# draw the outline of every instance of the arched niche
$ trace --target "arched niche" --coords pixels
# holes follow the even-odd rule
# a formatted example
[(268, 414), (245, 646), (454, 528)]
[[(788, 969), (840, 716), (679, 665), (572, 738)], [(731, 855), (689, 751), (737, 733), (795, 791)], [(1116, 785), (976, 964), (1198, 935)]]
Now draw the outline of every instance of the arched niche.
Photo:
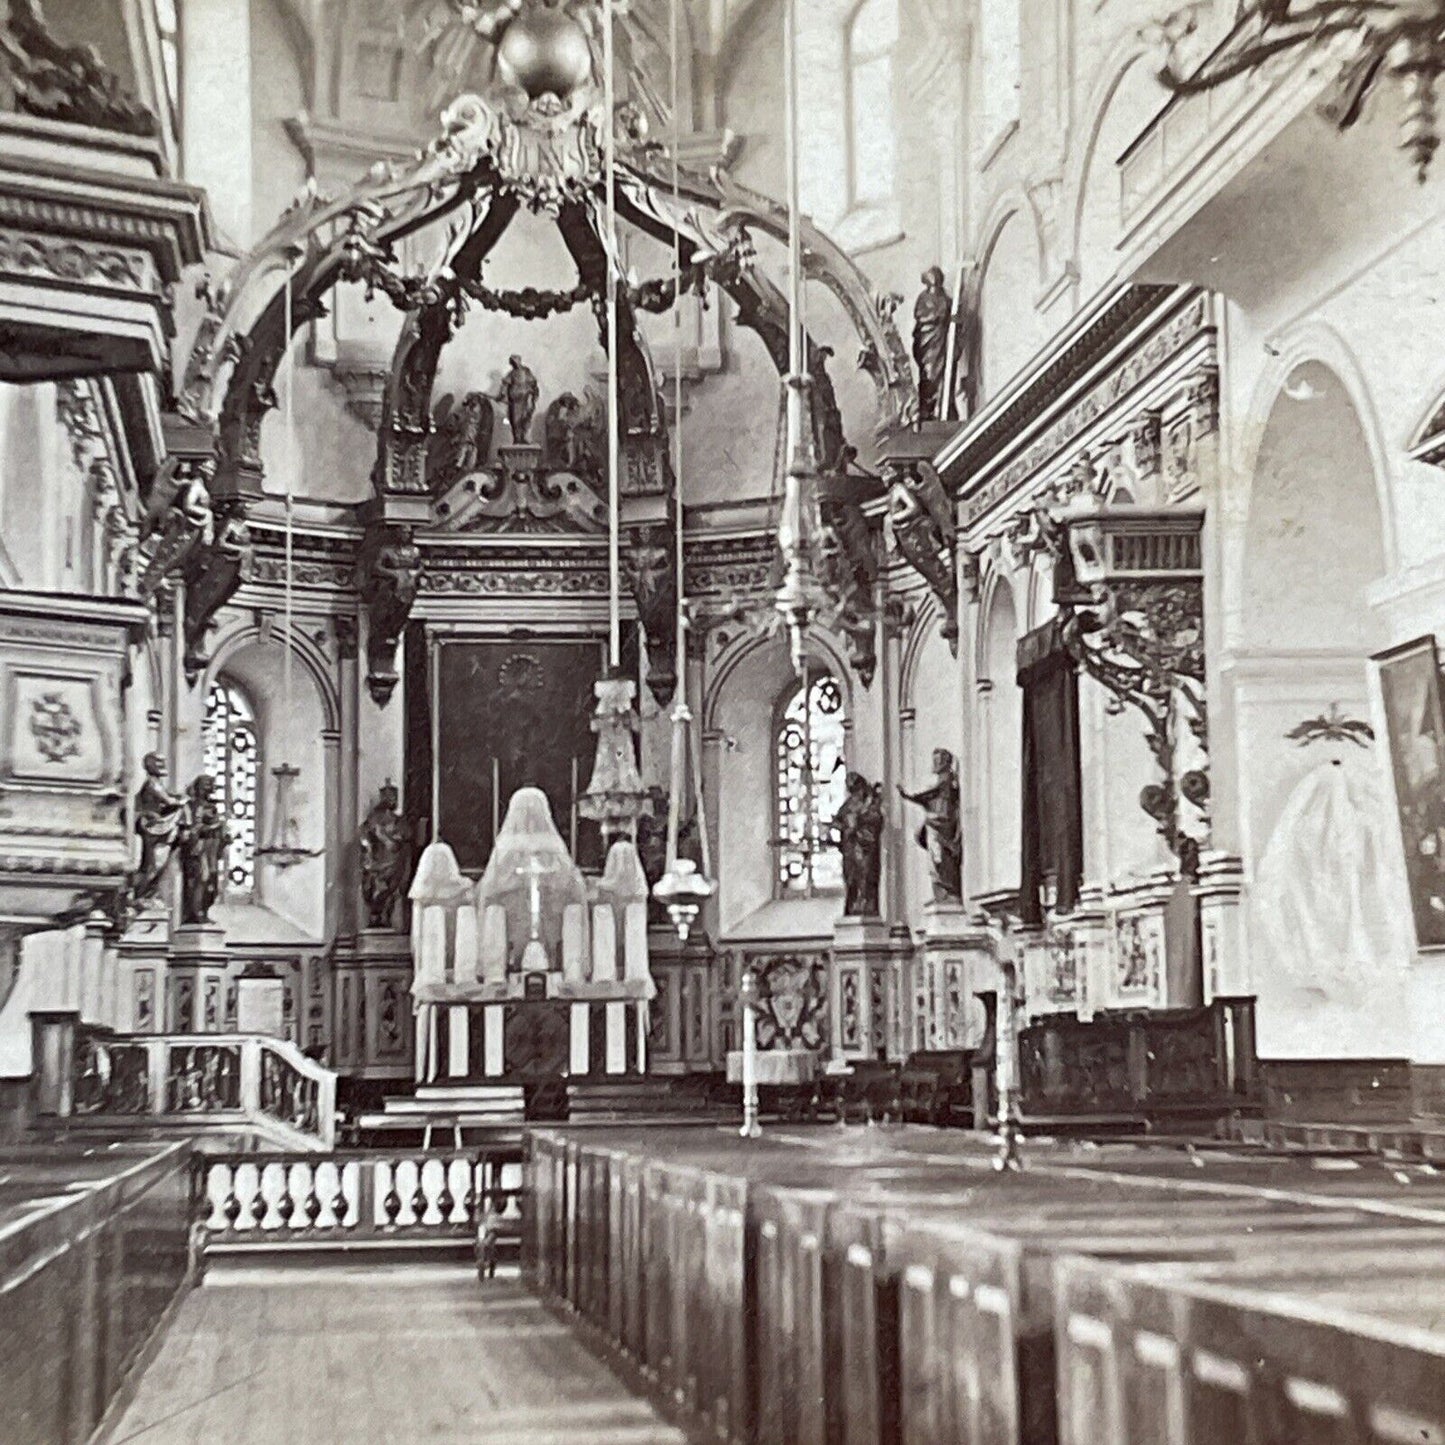
[(222, 905), (215, 916), (243, 938), (280, 941), (317, 940), (325, 937), (327, 888), (335, 845), (334, 827), (337, 751), (335, 700), (319, 675), (315, 659), (298, 646), (292, 654), (290, 701), (284, 695), (284, 647), (262, 639), (253, 627), (223, 639), (201, 684), (203, 701), (216, 679), (229, 679), (241, 687), (254, 707), (257, 733), (257, 841), (262, 849), (274, 839), (278, 785), (272, 770), (285, 763), (300, 771), (290, 789), (289, 815), (296, 819), (299, 846), (317, 853), (286, 868), (258, 857), (254, 904)]
[(1364, 425), (1342, 377), (1320, 361), (1309, 360), (1293, 367), (1265, 415), (1245, 519), (1238, 614), (1242, 657), (1234, 669), (1240, 818), (1250, 886), (1247, 901), (1251, 991), (1258, 995), (1259, 1050), (1264, 1057), (1376, 1056), (1408, 1050), (1404, 979), (1410, 946), (1384, 739), (1364, 747), (1291, 739), (1299, 724), (1337, 710), (1360, 721), (1370, 717), (1369, 658), (1387, 639), (1366, 594), (1388, 565), (1376, 470)]
[[(961, 788), (968, 788), (962, 772), (966, 755), (961, 667), (942, 632), (942, 614), (936, 603), (930, 603), (918, 620), (905, 657), (901, 694), (907, 720), (903, 730), (901, 760), (904, 786), (911, 792), (928, 786), (933, 778), (932, 756), (935, 749), (947, 749), (958, 763)], [(923, 905), (933, 897), (928, 854), (916, 844), (915, 835), (925, 815), (916, 805), (904, 805), (905, 833), (899, 844), (905, 849), (904, 882), (905, 906), (909, 920), (921, 926)], [(971, 843), (965, 837), (965, 851)]]
[(980, 812), (984, 827), (984, 844), (976, 876), (981, 893), (1018, 888), (1021, 856), (1022, 695), (1017, 683), (1017, 643), (1021, 632), (1013, 585), (999, 575), (988, 593), (979, 647), (979, 762)]
[(1245, 530), (1241, 604), (1242, 639), (1245, 650), (1269, 652), (1327, 649), (1368, 655), (1382, 643), (1381, 626), (1366, 602), (1366, 588), (1384, 573), (1386, 561), (1375, 467), (1360, 418), (1340, 377), (1322, 362), (1306, 361), (1294, 369), (1270, 409), (1256, 455)]
[(1036, 229), (1027, 208), (1020, 206), (1001, 221), (987, 250), (979, 281), (981, 399), (994, 397), (1030, 360), (1042, 339), (1036, 304), (1040, 284), (1039, 257)]

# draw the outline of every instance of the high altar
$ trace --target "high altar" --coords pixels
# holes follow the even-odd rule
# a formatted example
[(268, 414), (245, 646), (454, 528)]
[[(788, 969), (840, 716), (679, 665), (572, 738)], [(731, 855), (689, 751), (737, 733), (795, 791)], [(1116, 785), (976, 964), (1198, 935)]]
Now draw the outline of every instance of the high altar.
[(649, 1006), (656, 993), (648, 957), (646, 880), (633, 842), (613, 842), (600, 880), (589, 886), (555, 826), (545, 794), (525, 787), (513, 794), (486, 869), (475, 885), (461, 873), (451, 846), (437, 840), (422, 853), (410, 888), (417, 1082), (526, 1082), (546, 1079), (633, 1076), (645, 1073)]

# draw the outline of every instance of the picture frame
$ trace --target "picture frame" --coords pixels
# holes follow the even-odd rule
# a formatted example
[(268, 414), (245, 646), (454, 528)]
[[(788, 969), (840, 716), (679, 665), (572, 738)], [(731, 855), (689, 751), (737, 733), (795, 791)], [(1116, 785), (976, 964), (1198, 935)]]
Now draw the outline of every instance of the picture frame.
[(1403, 852), (1417, 942), (1421, 948), (1445, 948), (1445, 691), (1442, 686), (1436, 639), (1432, 633), (1374, 655), (1387, 736)]

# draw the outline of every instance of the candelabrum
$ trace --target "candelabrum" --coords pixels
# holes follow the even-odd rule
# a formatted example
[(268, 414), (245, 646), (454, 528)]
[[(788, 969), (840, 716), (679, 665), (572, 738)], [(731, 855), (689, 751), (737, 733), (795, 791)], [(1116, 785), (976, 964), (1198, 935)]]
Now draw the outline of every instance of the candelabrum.
[(757, 1011), (761, 1003), (761, 993), (755, 973), (750, 967), (743, 973), (737, 995), (742, 1021), (742, 1066), (743, 1122), (739, 1132), (742, 1138), (757, 1138), (761, 1135), (757, 1074)]

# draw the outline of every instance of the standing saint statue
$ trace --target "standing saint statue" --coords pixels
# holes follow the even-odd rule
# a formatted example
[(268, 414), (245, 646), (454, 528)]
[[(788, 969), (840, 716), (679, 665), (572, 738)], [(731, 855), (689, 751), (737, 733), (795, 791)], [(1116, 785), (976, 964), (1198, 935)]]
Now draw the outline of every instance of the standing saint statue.
[(526, 445), (539, 397), (539, 385), (534, 374), (516, 354), (509, 357), (509, 370), (503, 378), (499, 399), (505, 403), (512, 442), (516, 445)]
[(392, 927), (395, 919), (395, 908), (409, 872), (411, 848), (405, 822), (397, 813), (399, 790), (388, 780), (380, 788), (377, 801), (364, 820), (358, 838), (361, 872), (361, 887), (369, 927), (383, 929)]
[(188, 813), (179, 835), (182, 871), (182, 923), (190, 925), (202, 925), (208, 922), (210, 910), (219, 896), (223, 855), (231, 839), (220, 809), (214, 800), (214, 781), (208, 774), (200, 774), (188, 789)]
[(955, 759), (949, 749), (934, 749), (932, 757), (935, 779), (933, 786), (911, 794), (899, 787), (900, 794), (905, 800), (922, 806), (927, 810), (925, 821), (916, 834), (917, 843), (929, 853), (935, 902), (962, 901), (962, 845), (960, 792)]
[(163, 782), (166, 770), (165, 759), (155, 751), (145, 754), (143, 765), (146, 776), (134, 799), (135, 828), (141, 843), (141, 856), (131, 882), (129, 902), (133, 905), (144, 903), (156, 893), (175, 846), (187, 813), (187, 800), (183, 794), (172, 793)]
[(845, 886), (845, 916), (876, 918), (879, 914), (879, 882), (881, 867), (881, 849), (884, 826), (881, 785), (871, 784), (858, 772), (850, 772), (847, 777), (845, 800), (836, 813), (834, 821), (840, 845)]
[[(953, 310), (952, 300), (945, 289), (944, 272), (935, 265), (922, 274), (923, 290), (915, 302), (912, 355), (918, 370), (919, 394), (919, 417), (921, 421), (947, 420), (952, 398), (944, 396), (948, 369), (949, 340)], [(953, 347), (957, 356), (957, 340)]]

